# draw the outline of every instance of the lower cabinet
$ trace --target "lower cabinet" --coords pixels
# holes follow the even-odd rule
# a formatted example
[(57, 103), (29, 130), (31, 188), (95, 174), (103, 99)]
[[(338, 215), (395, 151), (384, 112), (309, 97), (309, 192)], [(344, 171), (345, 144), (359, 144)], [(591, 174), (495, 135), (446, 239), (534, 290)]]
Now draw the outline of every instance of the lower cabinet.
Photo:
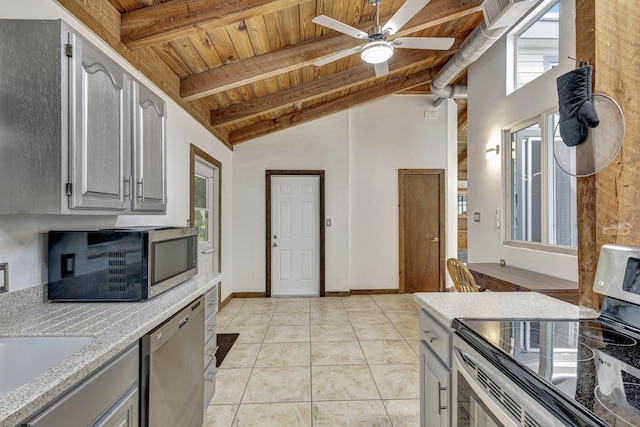
[(450, 406), (451, 372), (433, 353), (423, 340), (420, 345), (420, 360), (421, 396), (425, 396), (421, 401), (421, 427), (449, 427), (451, 415)]
[(204, 346), (204, 401), (203, 409), (205, 413), (215, 393), (216, 383), (216, 375), (217, 371), (215, 354), (218, 348), (217, 343), (217, 336), (216, 332), (218, 297), (218, 284), (205, 294), (205, 317)]
[(139, 422), (138, 418), (139, 410), (139, 347), (136, 343), (85, 379), (77, 386), (39, 414), (21, 426), (38, 427), (137, 427)]
[(420, 310), (420, 399), (421, 427), (451, 427), (451, 406), (452, 396), (451, 392), (452, 342), (452, 334), (449, 328), (443, 325), (425, 311)]

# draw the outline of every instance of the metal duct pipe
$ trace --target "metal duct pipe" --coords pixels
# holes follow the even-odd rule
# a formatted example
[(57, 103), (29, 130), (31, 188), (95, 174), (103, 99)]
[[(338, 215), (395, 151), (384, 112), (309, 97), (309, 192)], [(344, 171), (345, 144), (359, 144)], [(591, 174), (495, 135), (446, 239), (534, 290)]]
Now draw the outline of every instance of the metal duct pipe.
[(472, 32), (461, 45), (458, 51), (451, 60), (449, 60), (437, 75), (433, 79), (430, 85), (431, 92), (438, 97), (434, 103), (434, 106), (438, 106), (447, 98), (453, 98), (466, 99), (468, 95), (467, 85), (459, 85), (453, 86), (449, 84), (452, 80), (470, 64), (476, 60), (494, 44), (510, 27), (504, 27), (492, 30), (487, 29), (485, 21), (482, 21)]

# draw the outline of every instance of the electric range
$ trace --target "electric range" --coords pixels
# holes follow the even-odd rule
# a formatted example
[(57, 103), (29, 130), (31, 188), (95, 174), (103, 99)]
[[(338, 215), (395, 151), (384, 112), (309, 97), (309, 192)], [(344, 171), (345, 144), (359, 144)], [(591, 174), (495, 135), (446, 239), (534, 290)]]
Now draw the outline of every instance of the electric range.
[[(560, 425), (579, 426), (640, 426), (640, 248), (606, 245), (602, 248), (593, 289), (605, 296), (600, 317), (594, 320), (566, 320), (507, 319), (491, 320), (457, 319), (453, 323), (457, 337), (465, 342), (457, 347), (470, 349), (464, 354), (458, 351), (461, 368), (473, 372), (473, 383), (487, 391), (488, 400), (493, 400), (497, 409), (505, 414), (504, 421), (493, 424), (532, 426)], [(500, 386), (502, 380), (486, 376), (480, 366), (488, 361), (495, 376), (504, 376), (518, 391), (514, 394), (526, 395), (540, 408), (550, 416), (534, 416), (536, 409), (527, 413), (524, 399), (512, 399), (508, 390), (512, 386)], [(458, 411), (466, 417), (472, 417), (467, 409)]]

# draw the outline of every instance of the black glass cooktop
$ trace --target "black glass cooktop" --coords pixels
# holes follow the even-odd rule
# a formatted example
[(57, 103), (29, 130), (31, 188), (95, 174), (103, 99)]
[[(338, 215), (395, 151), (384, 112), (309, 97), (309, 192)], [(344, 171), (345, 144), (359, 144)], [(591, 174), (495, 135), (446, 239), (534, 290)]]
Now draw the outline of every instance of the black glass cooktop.
[(554, 390), (569, 403), (594, 415), (609, 426), (640, 426), (640, 334), (633, 330), (596, 320), (592, 321), (560, 320), (556, 321), (508, 320), (456, 320), (454, 325), (469, 342), (475, 340), (477, 345), (484, 346), (484, 354), (497, 351), (515, 361), (517, 366), (533, 379), (530, 383), (541, 383), (544, 390)]

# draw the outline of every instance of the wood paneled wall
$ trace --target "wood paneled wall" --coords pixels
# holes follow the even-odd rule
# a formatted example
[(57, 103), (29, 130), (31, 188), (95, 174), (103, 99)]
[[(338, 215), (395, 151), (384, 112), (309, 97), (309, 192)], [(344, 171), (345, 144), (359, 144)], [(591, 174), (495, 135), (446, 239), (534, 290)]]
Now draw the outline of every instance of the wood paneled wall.
[(635, 1), (623, 0), (576, 0), (576, 54), (578, 59), (588, 61), (594, 68), (594, 93), (602, 93), (613, 97), (620, 105), (625, 115), (626, 133), (621, 151), (611, 165), (592, 177), (578, 179), (579, 244), (578, 252), (580, 297), (580, 304), (596, 309), (600, 309), (601, 299), (592, 289), (600, 248), (607, 243), (640, 246), (640, 134), (640, 10)]

